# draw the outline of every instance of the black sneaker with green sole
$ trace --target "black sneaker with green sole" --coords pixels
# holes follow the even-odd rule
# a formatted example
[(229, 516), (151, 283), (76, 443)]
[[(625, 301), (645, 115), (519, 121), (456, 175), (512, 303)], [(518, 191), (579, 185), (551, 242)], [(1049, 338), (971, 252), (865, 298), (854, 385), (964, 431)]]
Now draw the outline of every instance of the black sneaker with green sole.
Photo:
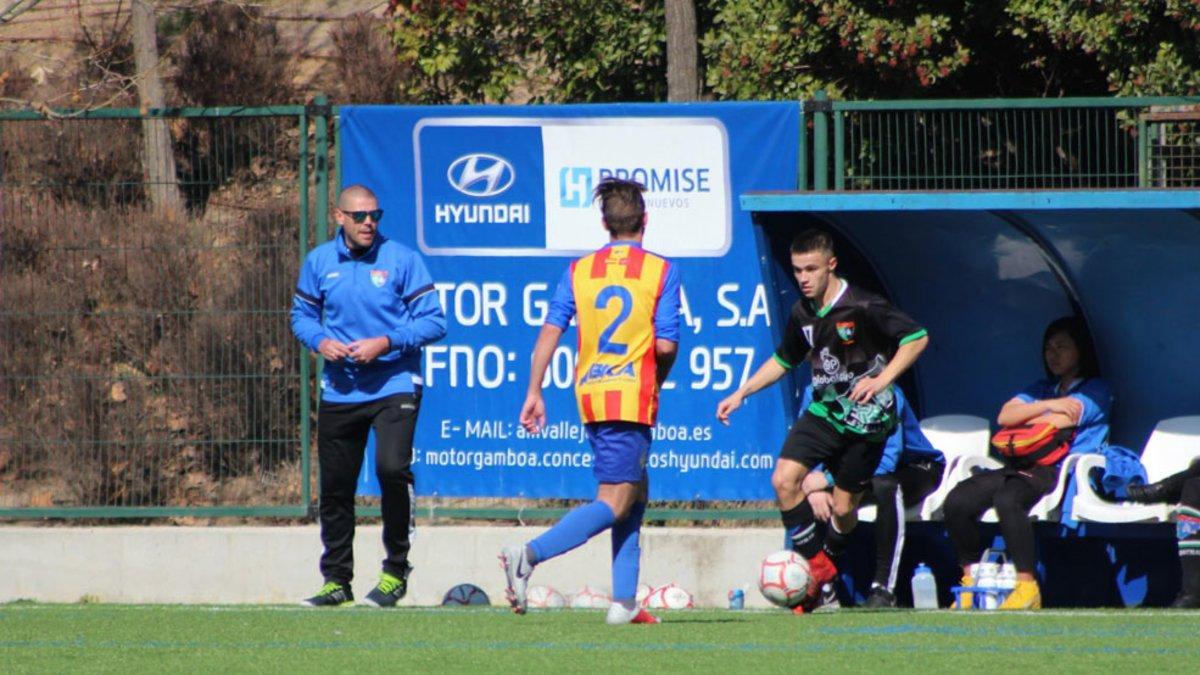
[(354, 598), (349, 585), (337, 582), (327, 582), (316, 595), (302, 601), (302, 605), (314, 607), (336, 607), (354, 604)]
[(394, 607), (407, 594), (407, 579), (412, 568), (408, 567), (401, 578), (386, 572), (381, 573), (379, 583), (364, 597), (364, 604), (382, 608)]

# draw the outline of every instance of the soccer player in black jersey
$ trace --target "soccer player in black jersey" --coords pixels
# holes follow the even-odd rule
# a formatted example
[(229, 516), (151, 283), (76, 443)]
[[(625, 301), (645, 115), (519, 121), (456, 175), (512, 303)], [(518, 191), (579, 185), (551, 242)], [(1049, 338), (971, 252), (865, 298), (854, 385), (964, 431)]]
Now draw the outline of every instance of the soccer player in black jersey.
[[(857, 507), (881, 459), (886, 438), (898, 423), (893, 382), (914, 363), (928, 343), (927, 331), (879, 296), (851, 286), (836, 274), (837, 261), (829, 234), (812, 228), (796, 236), (790, 248), (793, 273), (803, 296), (792, 308), (781, 343), (774, 354), (739, 389), (718, 404), (716, 416), (724, 425), (748, 396), (778, 381), (785, 373), (808, 356), (812, 370), (813, 402), (801, 415), (787, 435), (771, 478), (791, 547), (810, 562), (810, 580), (807, 597), (796, 609), (797, 613), (813, 610), (824, 586), (833, 581), (837, 572), (833, 559), (845, 548), (845, 536), (857, 525)], [(817, 536), (813, 510), (801, 488), (805, 475), (819, 463), (829, 468), (834, 476), (832, 525), (823, 545)]]

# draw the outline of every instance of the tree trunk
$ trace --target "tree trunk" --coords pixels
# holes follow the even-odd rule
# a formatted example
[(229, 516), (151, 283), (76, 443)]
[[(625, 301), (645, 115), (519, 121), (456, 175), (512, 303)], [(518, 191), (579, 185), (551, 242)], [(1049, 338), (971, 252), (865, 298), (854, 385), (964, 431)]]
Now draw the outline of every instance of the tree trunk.
[(665, 0), (667, 52), (668, 101), (696, 101), (700, 91), (698, 69), (696, 14), (694, 0)]
[[(143, 167), (147, 193), (156, 212), (168, 217), (182, 215), (182, 202), (179, 191), (171, 137), (167, 121), (163, 119), (143, 118)], [(133, 0), (131, 7), (134, 54), (140, 103), (142, 113), (151, 108), (166, 108), (165, 97), (160, 72), (156, 41), (156, 23), (152, 0)]]

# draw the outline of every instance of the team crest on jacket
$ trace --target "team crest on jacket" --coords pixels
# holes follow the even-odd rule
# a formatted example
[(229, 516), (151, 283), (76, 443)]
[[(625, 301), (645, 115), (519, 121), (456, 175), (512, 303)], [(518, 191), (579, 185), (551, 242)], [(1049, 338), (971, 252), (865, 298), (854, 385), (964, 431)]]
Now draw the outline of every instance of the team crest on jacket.
[(370, 271), (370, 279), (374, 286), (381, 287), (386, 283), (388, 276), (388, 271), (386, 270), (374, 269)]
[(837, 334), (844, 344), (852, 344), (854, 340), (855, 324), (852, 320), (845, 322), (837, 322), (836, 327)]

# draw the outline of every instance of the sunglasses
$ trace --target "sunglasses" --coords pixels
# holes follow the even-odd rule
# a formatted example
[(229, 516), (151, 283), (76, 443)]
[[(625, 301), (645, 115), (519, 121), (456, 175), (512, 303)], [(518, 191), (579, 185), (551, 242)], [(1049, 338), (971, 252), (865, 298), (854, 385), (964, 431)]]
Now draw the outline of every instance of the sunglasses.
[(351, 218), (355, 224), (362, 224), (369, 216), (373, 222), (377, 223), (381, 221), (384, 214), (383, 209), (376, 209), (368, 211), (348, 211), (342, 210), (342, 213)]

